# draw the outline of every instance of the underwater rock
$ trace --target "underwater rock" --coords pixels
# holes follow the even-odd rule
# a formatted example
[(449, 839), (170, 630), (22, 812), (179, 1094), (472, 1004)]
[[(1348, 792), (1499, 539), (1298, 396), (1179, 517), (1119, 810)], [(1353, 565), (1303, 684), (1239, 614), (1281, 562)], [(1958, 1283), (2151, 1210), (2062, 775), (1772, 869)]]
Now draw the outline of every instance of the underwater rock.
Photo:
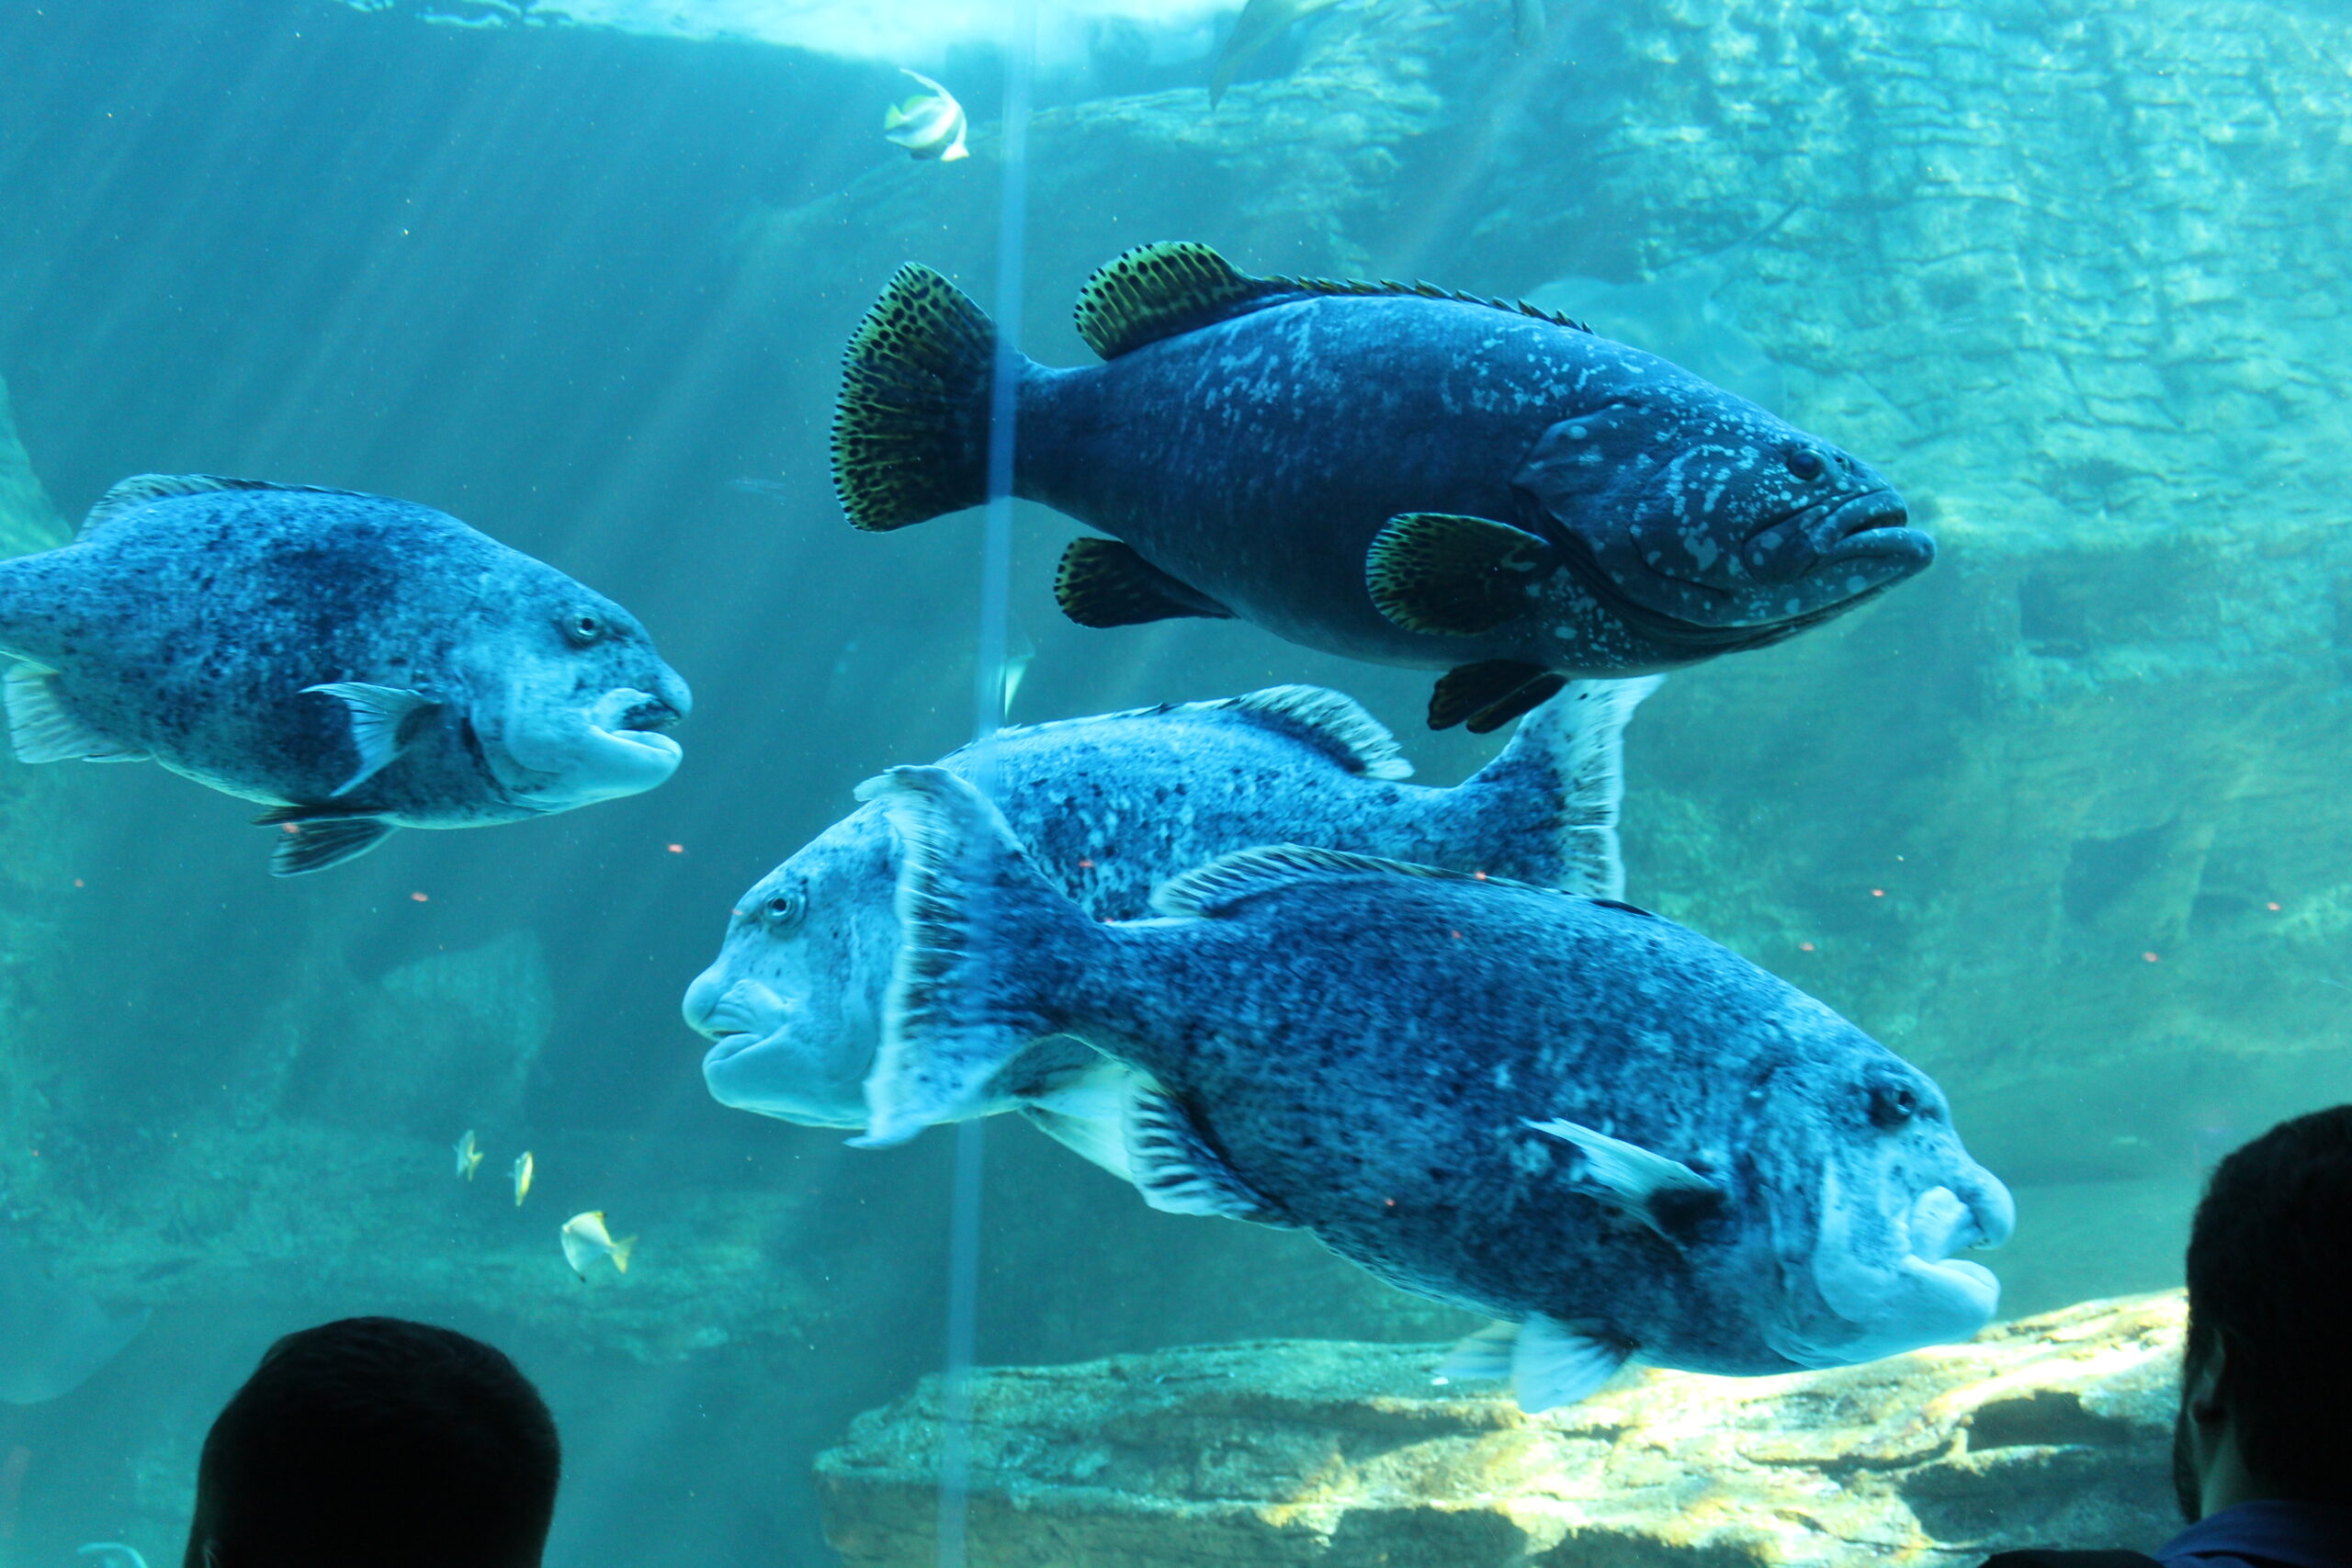
[[(1283, 1341), (1179, 1349), (1063, 1367), (991, 1369), (975, 1375), (972, 1397), (970, 1551), (974, 1562), (1038, 1568), (1421, 1564), (1479, 1568), (1602, 1562), (1652, 1568), (1855, 1568), (1896, 1558), (1929, 1568), (1960, 1568), (1994, 1551), (2030, 1545), (2154, 1547), (2177, 1527), (2166, 1467), (2184, 1300), (2171, 1293), (2088, 1303), (1988, 1330), (1973, 1342), (1838, 1371), (1738, 1381), (1657, 1371), (1624, 1381), (1568, 1411), (1523, 1417), (1502, 1397), (1430, 1384), (1442, 1347)], [(817, 1465), (827, 1535), (851, 1568), (926, 1568), (933, 1562), (941, 1388), (929, 1378), (906, 1400), (863, 1416)]]

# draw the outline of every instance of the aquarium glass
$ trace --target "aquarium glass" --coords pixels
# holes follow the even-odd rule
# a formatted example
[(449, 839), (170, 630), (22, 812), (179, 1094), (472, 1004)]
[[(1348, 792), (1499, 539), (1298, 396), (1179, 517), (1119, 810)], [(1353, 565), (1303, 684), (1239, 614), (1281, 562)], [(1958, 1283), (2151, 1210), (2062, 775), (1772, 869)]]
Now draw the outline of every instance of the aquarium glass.
[[(1572, 1562), (1533, 1526), (1517, 1547), (1395, 1522), (1473, 1489), (1392, 1455), (1416, 1429), (1392, 1399), (1340, 1399), (1284, 1421), (1297, 1483), (1204, 1546), (1250, 1390), (1267, 1379), (1401, 1377), (1523, 1430), (1502, 1386), (1429, 1385), (1442, 1348), (1488, 1321), (1318, 1245), (1314, 1232), (1152, 1205), (1020, 1112), (925, 1127), (911, 1111), (886, 1147), (854, 1146), (868, 1106), (856, 1054), (830, 1062), (834, 1125), (723, 1104), (705, 1083), (716, 992), (680, 1015), (731, 923), (822, 919), (753, 889), (885, 773), (1015, 727), (1306, 684), (1348, 694), (1442, 788), (1487, 767), (1511, 737), (1457, 722), (1547, 670), (1601, 676), (1674, 666), (1624, 730), (1622, 891), (1837, 1010), (1947, 1094), (1966, 1148), (2016, 1201), (2016, 1236), (1984, 1258), (2007, 1321), (2178, 1284), (2184, 1228), (2204, 1173), (2283, 1116), (2352, 1099), (2346, 257), (2352, 256), (2352, 19), (2320, 0), (0, 0), (0, 557), (53, 550), (119, 480), (222, 475), (395, 498), (433, 507), (609, 597), (692, 687), (692, 713), (602, 710), (615, 730), (675, 719), (684, 761), (658, 788), (403, 829), (325, 869), (270, 875), (272, 851), (337, 840), (332, 813), (254, 826), (274, 804), (105, 750), (77, 730), (40, 763), (0, 756), (0, 1567), (179, 1558), (212, 1415), (278, 1334), (342, 1315), (445, 1323), (506, 1348), (547, 1393), (568, 1453), (550, 1565)], [(1414, 613), (1476, 618), (1512, 559), (1567, 581), (1616, 569), (1564, 519), (1577, 482), (1449, 425), (1521, 394), (1477, 367), (1529, 322), (1654, 355), (1850, 482), (1864, 465), (1935, 543), (1932, 568), (1827, 589), (1785, 636), (1683, 636), (1672, 659), (1492, 669), (1446, 728), (1430, 724), (1447, 666), (1503, 657), (1458, 626), (1408, 658), (1373, 609), (1331, 496), (1367, 475), (1476, 471), (1399, 512), (1491, 515), (1395, 570)], [(1355, 308), (1444, 305), (1494, 333), (1372, 331), (1342, 367), (1284, 399), (1258, 377), (1316, 333), (1240, 339), (1192, 355), (1157, 389), (1007, 418), (1016, 350), (1050, 367), (1143, 354), (1265, 302), (1103, 293), (1076, 305), (1095, 271), (1135, 246), (1198, 242), (1247, 278), (1398, 281), (1387, 290), (1291, 296)], [(986, 344), (936, 349), (965, 381), (952, 431), (835, 427), (850, 345), (908, 264), (934, 269), (1000, 326)], [(982, 796), (1036, 790), (1069, 887), (1198, 803), (1161, 789), (1110, 804), (1075, 751), (963, 763)], [(118, 570), (105, 586), (130, 619), (70, 627), (58, 691), (131, 626), (199, 628), (257, 611), (235, 568), (201, 584)], [(348, 701), (397, 755), (475, 742), (446, 686)], [(159, 735), (244, 678), (157, 632), (123, 691), (169, 681)], [(1391, 753), (1351, 717), (1268, 720), (1301, 767), (1358, 784)], [(20, 752), (44, 700), (43, 656), (16, 626), (64, 613), (0, 570)], [(1301, 927), (1233, 987), (1345, 970), (1371, 949)], [(804, 1002), (881, 1012), (893, 944), (821, 969)], [(1662, 381), (1593, 437), (1618, 465), (1657, 462)], [(1697, 1493), (1609, 1494), (1618, 1528), (1669, 1539)], [(1010, 1400), (1063, 1410), (1067, 1442), (1032, 1454), (992, 1426)], [(888, 921), (895, 840), (829, 864)], [(398, 560), (301, 635), (367, 624), (403, 591)], [(1932, 1500), (1907, 1503), (1920, 1531), (1963, 1551), (1998, 1529)], [(1249, 556), (1261, 574), (1242, 604), (1184, 581), (1186, 561)], [(1391, 1144), (1392, 1111), (1317, 1105), (1316, 1134)], [(494, 581), (436, 626), (482, 626), (540, 602)], [(1155, 1427), (1151, 1390), (1185, 1376), (1234, 1391)], [(837, 459), (898, 485), (863, 520), (836, 487)], [(1495, 968), (1504, 1003), (1563, 982), (1544, 962)], [(911, 360), (870, 357), (849, 382), (888, 403)], [(283, 686), (308, 723), (345, 722), (337, 695)], [(1672, 525), (1624, 547), (1628, 571), (1679, 549)], [(1849, 1562), (1774, 1536), (1753, 1562)]]

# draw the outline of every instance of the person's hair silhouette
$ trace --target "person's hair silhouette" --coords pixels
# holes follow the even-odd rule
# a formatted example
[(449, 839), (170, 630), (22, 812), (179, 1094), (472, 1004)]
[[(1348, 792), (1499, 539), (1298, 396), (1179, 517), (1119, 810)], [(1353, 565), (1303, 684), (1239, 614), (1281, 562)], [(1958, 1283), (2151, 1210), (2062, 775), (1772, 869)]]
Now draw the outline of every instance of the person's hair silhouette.
[(396, 1318), (343, 1319), (281, 1337), (217, 1418), (201, 1450), (196, 1511), (184, 1562), (190, 1568), (537, 1568), (552, 1513), (561, 1464), (553, 1419), (536, 1390), (502, 1351), (453, 1331)]

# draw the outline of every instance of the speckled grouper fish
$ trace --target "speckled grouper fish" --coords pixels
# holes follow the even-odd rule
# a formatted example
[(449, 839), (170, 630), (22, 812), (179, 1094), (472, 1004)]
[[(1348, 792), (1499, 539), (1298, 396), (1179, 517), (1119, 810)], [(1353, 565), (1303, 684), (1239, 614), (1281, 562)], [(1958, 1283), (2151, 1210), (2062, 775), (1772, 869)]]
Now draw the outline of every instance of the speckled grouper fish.
[[(1414, 286), (1248, 276), (1204, 245), (1165, 243), (1128, 253), (1099, 272), (1080, 296), (1077, 327), (1104, 364), (1062, 370), (1018, 360), (1014, 491), (1114, 537), (1077, 539), (1063, 558), (1055, 592), (1071, 619), (1100, 627), (1182, 616), (1243, 617), (1296, 643), (1375, 662), (1441, 669), (1429, 723), (1488, 731), (1536, 705), (1571, 675), (1636, 676), (1777, 642), (1860, 604), (1929, 564), (1934, 551), (1884, 478), (1844, 452), (1666, 361), (1540, 310)], [(850, 344), (834, 426), (835, 486), (853, 524), (890, 530), (983, 501), (996, 333), (983, 312), (936, 272), (910, 265), (893, 279)]]
[(1186, 874), (1159, 890), (1151, 920), (1098, 924), (1039, 874), (993, 808), (967, 781), (938, 768), (899, 768), (863, 787), (887, 807), (904, 850), (898, 907), (907, 926), (870, 1094), (870, 1143), (898, 1142), (982, 1095), (996, 1066), (1046, 1033), (1073, 1033), (1142, 1076), (1124, 1118), (1133, 1178), (1155, 1206), (1305, 1228), (1338, 1253), (1402, 1288), (1518, 1325), (1473, 1339), (1450, 1363), (1458, 1373), (1509, 1370), (1529, 1410), (1580, 1398), (1629, 1359), (1717, 1374), (1765, 1374), (1850, 1363), (1973, 1334), (1997, 1304), (1991, 1273), (1951, 1254), (2007, 1238), (2015, 1211), (2005, 1188), (1966, 1155), (1936, 1085), (1822, 1004), (1689, 930), (1617, 901), (1294, 845), (1244, 852)]
[[(1396, 856), (1612, 897), (1623, 890), (1617, 842), (1623, 724), (1657, 681), (1577, 682), (1532, 712), (1490, 764), (1452, 789), (1413, 785), (1393, 737), (1351, 698), (1312, 686), (1276, 687), (1242, 695), (1005, 729), (985, 750), (964, 748), (939, 764), (964, 777), (984, 773), (1007, 819), (1039, 868), (1094, 919), (1125, 920), (1148, 914), (1151, 890), (1179, 872), (1238, 849), (1286, 840)], [(725, 1104), (804, 1124), (864, 1127), (866, 1081), (880, 1044), (883, 1002), (903, 931), (892, 905), (899, 855), (881, 806), (869, 802), (819, 835), (739, 898), (718, 959), (691, 985), (682, 1007), (688, 1024), (712, 1039), (703, 1067), (711, 1095)], [(1036, 1044), (998, 1072), (979, 1111), (1022, 1111), (1040, 1127), (1119, 1175), (1126, 1174), (1118, 1129), (1126, 1071), (1065, 1039)]]
[(321, 870), (367, 852), (395, 827), (456, 828), (521, 819), (640, 792), (666, 781), (681, 759), (678, 744), (661, 731), (688, 711), (689, 693), (628, 612), (555, 570), (424, 505), (355, 492), (209, 477), (139, 476), (116, 486), (95, 506), (73, 544), (0, 563), (0, 651), (17, 658), (4, 683), (12, 742), (21, 761), (151, 761), (230, 795), (271, 805), (257, 820), (279, 829), (270, 869), (279, 875)]

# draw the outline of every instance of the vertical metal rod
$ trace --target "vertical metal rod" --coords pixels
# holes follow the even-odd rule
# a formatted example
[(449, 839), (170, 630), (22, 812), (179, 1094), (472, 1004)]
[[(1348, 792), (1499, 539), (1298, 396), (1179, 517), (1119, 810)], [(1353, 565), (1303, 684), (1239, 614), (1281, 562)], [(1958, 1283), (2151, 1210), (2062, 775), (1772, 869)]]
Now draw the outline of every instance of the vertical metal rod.
[[(973, 783), (991, 797), (997, 785), (990, 740), (1004, 719), (1016, 399), (1022, 357), (1018, 346), (1025, 270), (1028, 131), (1035, 47), (1035, 0), (1009, 0), (994, 318), (999, 337), (991, 382), (987, 502), (979, 568), (979, 612), (975, 660)], [(966, 1568), (971, 1454), (971, 1387), (976, 1352), (985, 1145), (983, 1119), (972, 1118), (956, 1124), (950, 1220), (936, 1562), (940, 1568)]]

